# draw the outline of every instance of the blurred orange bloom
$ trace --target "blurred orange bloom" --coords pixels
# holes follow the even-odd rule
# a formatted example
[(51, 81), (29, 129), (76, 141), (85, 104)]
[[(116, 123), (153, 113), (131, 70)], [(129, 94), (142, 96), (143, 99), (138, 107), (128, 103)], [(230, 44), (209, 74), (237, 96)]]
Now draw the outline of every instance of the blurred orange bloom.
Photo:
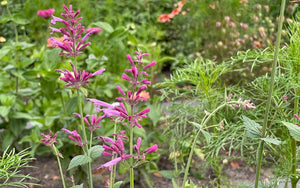
[[(148, 101), (146, 100), (150, 98), (149, 92), (146, 92), (144, 89), (139, 95), (140, 98), (138, 98), (142, 101)], [(136, 93), (133, 95), (132, 95), (131, 99), (135, 99), (136, 97)]]
[(184, 6), (185, 2), (185, 0), (181, 0), (183, 1), (178, 2), (178, 7), (182, 7), (181, 8)]
[(170, 18), (172, 18), (176, 15), (178, 15), (181, 11), (181, 9), (183, 8), (179, 7), (175, 9), (170, 13), (172, 14), (169, 14)]
[[(47, 43), (47, 47), (54, 47), (52, 48), (56, 47), (54, 48), (59, 47), (56, 45), (58, 44), (54, 45), (52, 40), (48, 39)], [(64, 42), (65, 38), (66, 37), (59, 37), (61, 38), (55, 37), (51, 37), (54, 39), (60, 42), (67, 43), (65, 40)]]
[(210, 8), (214, 10), (215, 10), (215, 4), (213, 4), (209, 5)]
[(164, 23), (168, 21), (169, 23), (171, 20), (171, 18), (169, 14), (163, 14), (159, 16), (158, 21)]
[(0, 40), (1, 44), (2, 42), (6, 42), (6, 39), (4, 37), (0, 36)]
[(261, 43), (258, 41), (254, 41), (253, 43), (253, 47), (254, 46), (259, 48), (262, 47)]

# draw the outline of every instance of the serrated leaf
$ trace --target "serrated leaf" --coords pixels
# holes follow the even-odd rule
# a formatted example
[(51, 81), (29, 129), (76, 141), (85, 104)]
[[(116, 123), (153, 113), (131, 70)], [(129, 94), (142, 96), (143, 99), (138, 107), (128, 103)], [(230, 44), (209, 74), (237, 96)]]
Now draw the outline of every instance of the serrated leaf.
[(166, 178), (171, 179), (175, 178), (176, 177), (174, 171), (170, 170), (162, 170), (158, 172), (160, 173), (160, 174)]
[(77, 97), (73, 97), (69, 99), (66, 103), (66, 110), (67, 114), (70, 114), (76, 111), (77, 109), (78, 103), (78, 99)]
[(18, 119), (32, 119), (32, 117), (29, 113), (19, 112), (14, 112), (12, 115), (13, 118)]
[(9, 112), (11, 107), (4, 106), (0, 106), (0, 116), (4, 117), (8, 117), (7, 116)]
[(264, 140), (266, 142), (277, 145), (280, 145), (281, 141), (274, 138), (270, 138), (269, 137), (265, 138), (261, 138), (261, 140)]
[(2, 57), (3, 57), (10, 52), (11, 49), (5, 46), (0, 50), (0, 59), (2, 59)]
[(121, 184), (122, 186), (123, 181), (119, 181), (115, 183), (113, 187), (114, 188), (120, 188)]
[(91, 158), (85, 155), (77, 155), (79, 156), (75, 156), (70, 162), (69, 166), (67, 170), (69, 170), (75, 167), (86, 164), (90, 162), (91, 162)]
[(70, 188), (83, 188), (83, 184), (79, 184), (81, 185), (75, 185)]
[(282, 120), (282, 122), (288, 129), (290, 134), (296, 141), (300, 141), (300, 127), (292, 123), (287, 122), (283, 122)]
[(103, 147), (99, 145), (95, 146), (94, 146), (89, 149), (89, 153), (91, 158), (94, 159), (95, 159), (101, 156), (103, 151), (104, 151)]
[(108, 33), (112, 33), (114, 30), (112, 26), (108, 23), (104, 22), (95, 22), (97, 23), (93, 23), (92, 25), (98, 27), (99, 27), (108, 32)]
[(242, 116), (244, 123), (245, 128), (248, 136), (251, 138), (255, 139), (259, 139), (261, 138), (261, 134), (260, 130), (262, 127), (257, 123), (253, 120), (252, 120), (245, 116)]

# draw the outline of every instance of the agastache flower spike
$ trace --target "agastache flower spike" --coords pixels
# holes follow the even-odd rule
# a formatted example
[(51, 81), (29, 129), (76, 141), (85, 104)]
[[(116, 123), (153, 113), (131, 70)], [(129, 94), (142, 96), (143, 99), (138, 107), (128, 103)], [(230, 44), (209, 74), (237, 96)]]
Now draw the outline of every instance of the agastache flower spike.
[(140, 147), (142, 139), (140, 137), (137, 139), (137, 143), (138, 144), (134, 145), (134, 149), (136, 152), (137, 156), (133, 157), (136, 159), (138, 159), (142, 158), (140, 159), (145, 160), (145, 155), (147, 155), (148, 154), (156, 151), (158, 147), (157, 144), (154, 145), (146, 149), (145, 149), (143, 153), (140, 153)]
[(42, 135), (40, 136), (45, 137), (40, 140), (43, 141), (45, 145), (50, 147), (52, 149), (53, 144), (58, 142), (56, 140), (57, 134), (54, 134), (52, 138), (51, 136), (52, 132), (51, 129), (47, 135), (43, 133), (40, 134)]
[[(106, 116), (99, 116), (97, 119), (97, 115), (85, 115), (87, 116), (83, 117), (84, 122), (87, 124), (90, 131), (95, 131), (96, 129), (102, 127), (99, 125), (100, 121)], [(80, 118), (81, 118), (80, 114), (76, 113), (73, 114), (75, 115)], [(87, 118), (90, 117), (90, 123)]]
[(89, 78), (96, 75), (101, 74), (106, 70), (104, 68), (99, 70), (94, 73), (89, 73), (84, 70), (83, 69), (82, 74), (80, 70), (78, 70), (77, 72), (73, 64), (71, 62), (72, 69), (73, 67), (73, 72), (71, 72), (66, 69), (63, 70), (65, 71), (58, 69), (56, 70), (64, 75), (64, 77), (60, 77), (60, 79), (69, 84), (64, 85), (67, 87), (70, 86), (76, 87), (74, 88), (79, 89), (79, 87), (84, 86), (88, 87)]
[[(61, 33), (65, 35), (67, 43), (57, 44), (58, 47), (62, 49), (66, 53), (59, 53), (59, 55), (66, 55), (67, 57), (71, 56), (75, 58), (76, 56), (80, 55), (80, 51), (84, 49), (86, 47), (92, 43), (88, 42), (84, 43), (88, 37), (92, 34), (101, 32), (101, 28), (92, 28), (88, 29), (86, 34), (81, 40), (81, 33), (85, 31), (85, 28), (78, 22), (83, 18), (81, 17), (75, 18), (79, 15), (80, 11), (80, 10), (74, 12), (71, 4), (68, 9), (67, 5), (63, 5), (65, 11), (66, 12), (61, 14), (61, 15), (64, 19), (54, 16), (52, 16), (51, 24), (52, 22), (55, 26), (56, 22), (60, 22), (64, 24), (66, 26), (61, 28), (48, 27), (53, 31), (49, 34), (53, 34), (53, 32)], [(53, 41), (55, 44), (59, 42), (55, 40), (54, 40)]]
[(68, 134), (72, 134), (68, 136), (70, 137), (69, 138), (75, 142), (75, 146), (76, 145), (83, 147), (84, 147), (84, 143), (82, 141), (81, 137), (77, 132), (76, 130), (72, 131), (70, 131), (64, 128), (61, 129), (61, 130), (68, 133)]

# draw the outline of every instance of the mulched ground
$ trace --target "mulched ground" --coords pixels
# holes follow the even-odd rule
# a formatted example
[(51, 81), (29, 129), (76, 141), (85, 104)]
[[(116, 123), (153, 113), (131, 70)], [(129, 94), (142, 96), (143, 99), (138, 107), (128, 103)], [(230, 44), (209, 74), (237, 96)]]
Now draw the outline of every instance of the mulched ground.
[[(35, 168), (28, 168), (23, 170), (23, 173), (30, 173), (30, 175), (40, 180), (34, 182), (40, 184), (40, 186), (34, 185), (30, 185), (31, 188), (58, 188), (62, 187), (58, 166), (55, 158), (49, 157), (40, 157), (35, 161), (30, 164)], [(225, 165), (222, 172), (225, 180), (228, 181), (227, 184), (236, 185), (245, 185), (245, 183), (253, 183), (255, 180), (255, 168), (244, 165), (242, 161), (233, 161)], [(150, 175), (154, 183), (154, 188), (173, 188), (171, 180), (163, 177), (156, 173)], [(105, 179), (109, 178), (109, 172), (105, 172), (100, 174), (93, 174), (94, 188), (100, 188), (104, 187)], [(208, 170), (207, 172), (204, 172), (204, 178), (200, 180), (193, 178), (192, 179), (194, 183), (200, 186), (206, 186), (212, 176), (213, 178), (212, 171)], [(262, 171), (261, 178), (267, 181), (270, 180), (272, 175), (271, 168), (263, 168)], [(172, 168), (172, 164), (167, 161), (161, 161), (162, 165), (165, 168), (160, 170), (169, 170)], [(144, 188), (148, 187), (144, 181), (140, 179), (135, 186), (135, 188)], [(101, 163), (97, 161), (93, 163), (93, 169), (96, 169)], [(117, 179), (122, 180), (130, 174), (126, 174), (121, 177), (117, 177)], [(125, 184), (120, 187), (125, 188), (129, 187), (129, 184)], [(67, 180), (70, 184), (71, 179), (67, 177)]]

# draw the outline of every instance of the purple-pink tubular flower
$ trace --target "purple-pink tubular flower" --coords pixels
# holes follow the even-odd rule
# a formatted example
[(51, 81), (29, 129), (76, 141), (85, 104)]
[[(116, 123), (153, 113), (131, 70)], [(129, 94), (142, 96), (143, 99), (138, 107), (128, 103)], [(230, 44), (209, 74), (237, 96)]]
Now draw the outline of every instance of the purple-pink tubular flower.
[(74, 144), (82, 147), (84, 147), (84, 142), (83, 144), (81, 136), (77, 133), (77, 132), (76, 130), (72, 131), (70, 131), (64, 128), (61, 129), (61, 130), (68, 133), (69, 134), (71, 135), (67, 136), (76, 143)]
[(152, 61), (154, 62), (147, 64), (149, 65), (144, 66), (143, 69), (146, 69), (155, 65), (156, 65), (156, 61)]
[(55, 9), (47, 9), (45, 10), (39, 10), (37, 11), (37, 15), (44, 18), (48, 18), (52, 16), (55, 11)]
[(112, 166), (113, 166), (120, 162), (121, 161), (126, 159), (132, 157), (132, 155), (125, 154), (120, 157), (118, 157), (100, 166), (99, 168), (103, 168), (108, 167), (110, 171), (112, 170)]
[(41, 136), (44, 137), (40, 140), (43, 141), (45, 145), (50, 147), (52, 149), (53, 144), (58, 142), (56, 140), (57, 134), (54, 134), (52, 138), (51, 136), (52, 132), (51, 129), (48, 134), (41, 133)]
[(300, 121), (300, 119), (298, 115), (296, 114), (294, 114), (294, 117), (298, 120)]
[(105, 142), (110, 144), (110, 146), (103, 144), (103, 148), (106, 150), (101, 154), (109, 156), (120, 156), (100, 166), (99, 168), (108, 167), (109, 167), (110, 171), (112, 166), (117, 164), (117, 163), (130, 157), (132, 157), (132, 155), (130, 155), (126, 154), (124, 148), (123, 139), (129, 139), (126, 137), (124, 137), (123, 132), (120, 132), (120, 134), (114, 134), (116, 135), (116, 139), (115, 141), (111, 139), (108, 137), (98, 137), (98, 139), (101, 139), (105, 144)]
[(65, 38), (66, 43), (58, 43), (57, 39), (52, 41), (60, 48), (65, 52), (59, 53), (59, 55), (65, 55), (68, 57), (70, 56), (75, 57), (79, 55), (80, 55), (80, 51), (84, 49), (86, 47), (92, 43), (84, 41), (92, 34), (99, 32), (100, 32), (98, 27), (98, 29), (93, 28), (88, 31), (83, 38), (81, 34), (85, 31), (84, 25), (83, 27), (79, 22), (82, 18), (83, 17), (77, 17), (81, 11), (79, 10), (75, 12), (72, 8), (72, 5), (69, 6), (69, 9), (67, 6), (63, 5), (65, 12), (60, 15), (64, 18), (55, 17), (57, 16), (52, 16), (52, 18), (51, 23), (55, 25), (58, 21), (59, 22), (63, 23), (65, 27), (60, 28), (48, 27), (52, 30), (50, 34), (53, 34), (53, 32), (59, 33), (64, 35), (66, 39)]
[[(103, 116), (96, 117), (98, 116), (96, 115), (85, 115), (87, 116), (83, 117), (83, 119), (88, 126), (89, 130), (91, 131), (95, 131), (96, 129), (102, 127), (99, 125), (100, 121), (105, 117)], [(81, 118), (80, 114), (76, 113), (73, 114), (75, 115), (80, 118)], [(88, 117), (90, 117), (90, 121), (88, 121)]]
[(67, 83), (65, 86), (68, 87), (68, 86), (72, 86), (76, 88), (77, 89), (79, 89), (79, 87), (84, 86), (88, 87), (89, 78), (98, 74), (102, 74), (105, 70), (104, 68), (99, 70), (94, 73), (90, 73), (84, 70), (83, 69), (82, 74), (80, 70), (77, 71), (74, 66), (71, 62), (72, 69), (73, 67), (73, 72), (68, 71), (70, 70), (64, 69), (64, 71), (59, 69), (56, 70), (64, 75), (64, 77), (61, 76), (60, 79)]
[(99, 27), (94, 27), (90, 28), (87, 28), (86, 31), (87, 33), (96, 34), (101, 32), (103, 30)]
[(133, 157), (136, 159), (140, 159), (145, 160), (145, 155), (147, 155), (148, 154), (156, 151), (158, 147), (157, 148), (157, 144), (154, 145), (146, 149), (145, 149), (143, 153), (140, 152), (140, 148), (142, 139), (140, 137), (137, 139), (137, 143), (138, 144), (134, 145), (134, 149), (136, 152), (137, 156)]

